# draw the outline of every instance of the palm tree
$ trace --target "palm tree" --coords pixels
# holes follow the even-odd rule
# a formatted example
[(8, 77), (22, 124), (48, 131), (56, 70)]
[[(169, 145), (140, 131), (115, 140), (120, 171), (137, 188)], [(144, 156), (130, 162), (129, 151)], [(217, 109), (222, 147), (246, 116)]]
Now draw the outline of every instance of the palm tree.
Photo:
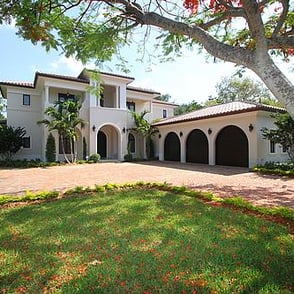
[(155, 134), (159, 132), (157, 128), (153, 126), (150, 122), (145, 119), (144, 116), (149, 112), (145, 110), (146, 111), (141, 112), (140, 114), (135, 112), (132, 112), (133, 118), (135, 122), (136, 126), (136, 131), (140, 133), (146, 140), (146, 154), (148, 159), (150, 159), (154, 156), (153, 143), (152, 138)]
[[(56, 130), (60, 138), (61, 146), (65, 159), (68, 163), (72, 162), (72, 163), (76, 162), (77, 156), (77, 152), (76, 143), (78, 136), (77, 128), (80, 124), (81, 129), (85, 125), (85, 121), (79, 117), (79, 112), (81, 108), (81, 104), (78, 98), (74, 99), (75, 100), (58, 101), (52, 106), (48, 107), (45, 111), (45, 114), (51, 118), (38, 121), (38, 124), (44, 124), (48, 127), (49, 131)], [(70, 144), (70, 148), (71, 158), (69, 159), (65, 151), (64, 140), (68, 137)]]

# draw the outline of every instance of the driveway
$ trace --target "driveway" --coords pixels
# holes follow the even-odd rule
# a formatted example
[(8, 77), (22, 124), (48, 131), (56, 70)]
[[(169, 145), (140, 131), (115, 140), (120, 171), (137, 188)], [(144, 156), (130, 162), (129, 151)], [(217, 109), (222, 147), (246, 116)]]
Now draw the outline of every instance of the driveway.
[(258, 205), (279, 206), (286, 206), (294, 208), (294, 180), (292, 179), (274, 176), (259, 175), (251, 172), (245, 168), (240, 168), (217, 166), (210, 166), (198, 164), (185, 164), (169, 162), (157, 162), (130, 163), (114, 162), (107, 162), (95, 164), (75, 165), (70, 165), (55, 167), (23, 169), (0, 169), (0, 194), (21, 194), (28, 190), (33, 191), (56, 190), (61, 191), (78, 186), (88, 186), (92, 187), (96, 184), (101, 185), (107, 183), (134, 183), (138, 181), (153, 182), (164, 182), (175, 185), (184, 185), (190, 188), (206, 191), (211, 191), (220, 197), (241, 196)]

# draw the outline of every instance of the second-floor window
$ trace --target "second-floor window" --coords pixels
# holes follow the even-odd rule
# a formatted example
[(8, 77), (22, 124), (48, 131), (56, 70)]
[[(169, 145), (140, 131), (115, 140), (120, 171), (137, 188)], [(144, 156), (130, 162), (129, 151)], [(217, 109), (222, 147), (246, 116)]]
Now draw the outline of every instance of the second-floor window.
[(67, 93), (58, 93), (58, 101), (63, 102), (68, 101), (66, 100), (74, 101), (75, 97), (74, 95)]
[(167, 117), (167, 110), (165, 109), (163, 109), (163, 114), (162, 112), (163, 118), (165, 118)]
[(130, 102), (128, 100), (126, 104), (127, 108), (128, 109), (133, 112), (135, 112), (135, 102)]
[(30, 95), (28, 94), (23, 94), (23, 105), (29, 106), (30, 104)]

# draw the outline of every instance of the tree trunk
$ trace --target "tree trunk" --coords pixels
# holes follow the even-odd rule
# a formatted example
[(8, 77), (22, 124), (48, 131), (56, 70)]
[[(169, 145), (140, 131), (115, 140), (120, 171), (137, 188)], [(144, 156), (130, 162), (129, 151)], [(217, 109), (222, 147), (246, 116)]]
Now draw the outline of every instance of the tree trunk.
[(275, 64), (271, 58), (267, 54), (264, 58), (260, 57), (258, 59), (254, 65), (251, 69), (258, 75), (268, 88), (273, 94), (285, 107), (289, 113), (294, 120), (294, 86), (288, 79)]
[(63, 154), (67, 163), (70, 163), (70, 161), (67, 156), (65, 152), (64, 141), (64, 137), (61, 135), (60, 134), (61, 138), (61, 145)]

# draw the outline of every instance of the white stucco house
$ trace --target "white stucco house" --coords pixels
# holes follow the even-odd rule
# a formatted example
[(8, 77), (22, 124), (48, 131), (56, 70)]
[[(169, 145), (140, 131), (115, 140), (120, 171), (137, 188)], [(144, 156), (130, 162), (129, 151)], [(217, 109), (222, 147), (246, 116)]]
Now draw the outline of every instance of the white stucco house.
[(271, 115), (278, 112), (286, 112), (282, 108), (247, 102), (233, 102), (209, 107), (189, 113), (169, 118), (164, 119), (154, 124), (160, 131), (157, 146), (157, 153), (160, 160), (200, 163), (204, 164), (248, 167), (250, 168), (258, 164), (263, 164), (268, 161), (281, 162), (289, 160), (287, 152), (278, 144), (263, 139), (261, 130), (262, 126), (270, 129), (275, 128), (274, 119)]
[[(100, 99), (90, 92), (90, 86), (98, 82), (91, 78), (93, 71), (85, 69), (76, 77), (36, 72), (33, 83), (21, 82), (0, 82), (0, 90), (3, 97), (7, 99), (7, 125), (16, 127), (20, 126), (25, 128), (26, 135), (23, 141), (23, 148), (16, 154), (15, 158), (37, 159), (46, 160), (45, 153), (48, 134), (48, 128), (44, 125), (38, 125), (37, 122), (45, 118), (44, 112), (47, 107), (52, 105), (59, 100), (71, 99), (73, 96), (77, 96), (83, 101), (79, 116), (87, 122), (85, 127), (78, 130), (79, 138), (77, 145), (78, 158), (83, 159), (83, 137), (86, 142), (87, 154), (99, 153), (103, 159), (112, 159), (123, 160), (127, 150), (128, 142), (131, 142), (131, 152), (134, 157), (143, 158), (145, 153), (143, 139), (133, 130), (135, 126), (132, 116), (131, 111), (141, 112), (145, 110), (149, 112), (145, 117), (150, 121), (161, 118), (173, 116), (175, 104), (162, 102), (156, 99), (161, 93), (150, 90), (129, 86), (135, 79), (125, 76), (101, 72), (99, 81), (103, 86), (103, 92)], [(57, 132), (53, 133), (56, 144), (56, 160), (64, 160)]]
[[(99, 153), (103, 159), (110, 159), (123, 160), (129, 144), (133, 158), (145, 158), (145, 140), (133, 129), (135, 126), (131, 111), (141, 112), (145, 110), (149, 112), (146, 117), (150, 122), (161, 119), (154, 124), (160, 132), (154, 137), (155, 147), (155, 155), (161, 160), (232, 166), (252, 167), (258, 164), (263, 164), (268, 161), (276, 161), (283, 162), (289, 159), (286, 151), (279, 145), (262, 138), (261, 127), (274, 128), (274, 120), (271, 115), (277, 112), (286, 112), (281, 108), (247, 102), (234, 102), (205, 108), (179, 116), (174, 116), (174, 108), (178, 105), (157, 100), (161, 93), (131, 86), (135, 78), (109, 73), (100, 73), (100, 82), (103, 86), (103, 92), (100, 100), (91, 92), (89, 86), (97, 84), (97, 79), (92, 79), (93, 71), (85, 69), (76, 77), (36, 72), (33, 83), (13, 82), (0, 82), (0, 92), (7, 101), (7, 124), (16, 127), (20, 126), (25, 128), (27, 133), (23, 141), (23, 148), (16, 154), (16, 158), (37, 159), (46, 160), (45, 154), (48, 131), (46, 125), (38, 125), (37, 122), (45, 118), (44, 112), (46, 108), (59, 100), (65, 100), (77, 95), (83, 101), (80, 115), (87, 123), (85, 127), (78, 130), (79, 138), (77, 145), (78, 158), (83, 159), (84, 140), (86, 144), (86, 154)], [(56, 160), (64, 160), (57, 132), (53, 133), (56, 144)]]

